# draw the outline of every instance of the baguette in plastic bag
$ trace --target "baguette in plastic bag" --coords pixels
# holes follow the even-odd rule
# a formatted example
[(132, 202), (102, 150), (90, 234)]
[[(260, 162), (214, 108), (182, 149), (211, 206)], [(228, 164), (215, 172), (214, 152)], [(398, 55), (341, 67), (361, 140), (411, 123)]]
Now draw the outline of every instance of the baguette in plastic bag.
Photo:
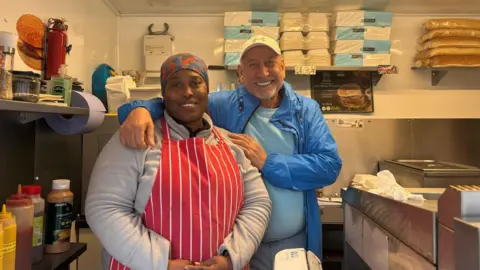
[(435, 38), (417, 46), (417, 50), (420, 51), (431, 49), (447, 47), (470, 48), (480, 48), (480, 38), (470, 37), (442, 37), (440, 38)]
[(480, 56), (480, 48), (465, 48), (449, 47), (446, 47), (442, 48), (437, 48), (424, 51), (423, 51), (419, 53), (415, 56), (415, 60), (422, 60), (430, 58), (437, 56), (463, 56), (467, 55), (471, 56), (478, 55)]
[(443, 67), (480, 67), (480, 56), (478, 55), (471, 56), (471, 55), (456, 56), (452, 55), (445, 55), (443, 56), (435, 56), (431, 58), (420, 60), (415, 61), (415, 66), (420, 67), (438, 67), (436, 68)]
[(480, 29), (476, 30), (477, 29), (437, 29), (428, 32), (423, 35), (418, 39), (418, 43), (422, 44), (427, 41), (435, 38), (442, 37), (476, 37), (480, 38)]
[(443, 19), (434, 19), (427, 21), (424, 25), (424, 29), (428, 31), (438, 29), (476, 29), (480, 30), (480, 20), (474, 19), (452, 18), (447, 18)]

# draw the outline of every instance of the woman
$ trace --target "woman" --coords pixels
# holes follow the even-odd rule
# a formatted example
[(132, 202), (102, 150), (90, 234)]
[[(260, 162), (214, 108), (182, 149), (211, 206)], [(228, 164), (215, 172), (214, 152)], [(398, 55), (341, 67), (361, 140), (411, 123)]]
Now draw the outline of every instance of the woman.
[(251, 165), (241, 149), (229, 141), (227, 131), (214, 127), (210, 118), (206, 113), (208, 101), (208, 78), (206, 66), (202, 60), (190, 54), (180, 54), (171, 57), (164, 62), (161, 68), (161, 79), (162, 93), (165, 100), (165, 116), (155, 124), (156, 146), (145, 150), (136, 150), (125, 147), (120, 141), (118, 132), (114, 135), (98, 157), (90, 181), (85, 210), (88, 223), (103, 245), (103, 269), (236, 269), (241, 269), (245, 267), (260, 243), (268, 223), (271, 210), (271, 202), (258, 170)]

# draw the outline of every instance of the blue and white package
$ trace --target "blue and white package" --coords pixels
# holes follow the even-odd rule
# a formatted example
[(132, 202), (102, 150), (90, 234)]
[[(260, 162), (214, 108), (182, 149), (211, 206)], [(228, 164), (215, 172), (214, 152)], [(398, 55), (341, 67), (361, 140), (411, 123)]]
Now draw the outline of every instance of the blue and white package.
[(252, 35), (252, 31), (251, 26), (225, 26), (224, 29), (224, 37), (227, 41), (227, 39), (238, 40), (246, 40), (250, 39)]
[(333, 58), (334, 66), (369, 66), (390, 65), (391, 63), (391, 54), (335, 54)]
[(371, 26), (388, 27), (392, 25), (392, 13), (388, 12), (368, 11), (359, 10), (357, 11), (347, 11), (337, 12), (335, 15), (335, 26)]
[(224, 58), (224, 65), (227, 66), (238, 66), (240, 63), (240, 57), (241, 53), (239, 52), (235, 52), (231, 53), (225, 53)]
[(333, 53), (336, 54), (386, 54), (390, 53), (391, 45), (391, 41), (375, 40), (338, 40), (333, 43)]
[(254, 36), (260, 35), (269, 37), (278, 41), (280, 32), (279, 27), (273, 26), (225, 26), (224, 29), (224, 37), (227, 41), (228, 39), (235, 40), (247, 40)]
[(242, 52), (243, 50), (244, 45), (246, 41), (247, 40), (225, 40), (224, 45), (224, 51), (225, 53), (238, 52)]
[(225, 12), (224, 22), (224, 26), (278, 26), (279, 22), (279, 14), (276, 12), (266, 12), (248, 11), (246, 12)]
[(391, 27), (362, 26), (356, 27), (350, 27), (340, 26), (342, 27), (337, 27), (332, 30), (332, 39), (337, 40), (390, 40), (391, 32)]

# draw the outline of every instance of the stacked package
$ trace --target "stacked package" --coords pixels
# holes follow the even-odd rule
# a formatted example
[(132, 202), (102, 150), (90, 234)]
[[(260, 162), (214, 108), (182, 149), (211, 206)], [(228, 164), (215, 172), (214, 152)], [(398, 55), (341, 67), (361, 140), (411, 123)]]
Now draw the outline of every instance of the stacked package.
[(279, 40), (278, 13), (274, 12), (226, 12), (224, 20), (224, 40), (225, 38), (224, 49), (225, 57), (224, 62), (225, 66), (238, 66), (240, 61), (240, 56), (244, 43), (253, 36), (261, 35), (270, 37), (276, 40)]
[(434, 19), (427, 22), (422, 26), (426, 32), (418, 40), (418, 53), (415, 58), (415, 66), (420, 67), (450, 67), (473, 66), (480, 66), (480, 20), (470, 19), (460, 19), (453, 18), (449, 19)]
[(331, 66), (331, 58), (328, 50), (330, 45), (328, 33), (329, 29), (329, 20), (327, 14), (321, 13), (284, 13), (280, 21), (280, 30), (281, 34), (280, 43), (280, 47), (287, 67), (300, 66), (306, 65), (311, 66)]
[(392, 19), (392, 13), (388, 12), (353, 11), (347, 12), (337, 12), (335, 16), (335, 26), (331, 32), (333, 60), (335, 66), (368, 66), (391, 65), (391, 43), (390, 39)]

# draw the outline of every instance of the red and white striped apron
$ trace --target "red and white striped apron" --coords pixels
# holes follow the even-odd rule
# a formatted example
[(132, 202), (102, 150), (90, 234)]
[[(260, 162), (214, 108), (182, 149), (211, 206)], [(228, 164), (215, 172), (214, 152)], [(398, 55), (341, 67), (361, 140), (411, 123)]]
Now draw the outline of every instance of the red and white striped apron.
[[(212, 128), (218, 142), (214, 147), (206, 144), (202, 138), (191, 138), (183, 140), (174, 140), (170, 139), (169, 127), (163, 117), (161, 121), (163, 138), (161, 161), (151, 193), (142, 216), (144, 225), (170, 241), (171, 247), (171, 260), (183, 259), (195, 262), (201, 262), (217, 255), (218, 249), (226, 237), (232, 230), (237, 216), (243, 204), (243, 183), (238, 166), (227, 145), (214, 127)], [(110, 269), (128, 269), (111, 256)]]

